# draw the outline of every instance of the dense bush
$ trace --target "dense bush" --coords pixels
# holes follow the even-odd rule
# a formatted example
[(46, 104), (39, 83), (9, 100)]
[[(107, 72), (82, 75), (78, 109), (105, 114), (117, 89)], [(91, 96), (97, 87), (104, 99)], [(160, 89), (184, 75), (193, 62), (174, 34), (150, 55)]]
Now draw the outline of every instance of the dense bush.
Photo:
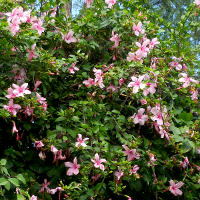
[(46, 3), (42, 10), (29, 10), (31, 5), (12, 1), (1, 1), (0, 12), (0, 88), (0, 153), (1, 157), (0, 166), (0, 192), (2, 199), (81, 199), (133, 199), (137, 200), (168, 199), (187, 199), (198, 200), (200, 196), (200, 152), (198, 91), (199, 83), (195, 73), (198, 68), (198, 58), (195, 47), (191, 48), (188, 42), (191, 32), (200, 26), (194, 21), (199, 15), (199, 8), (200, 2), (197, 0), (187, 8), (179, 23), (179, 27), (175, 31), (169, 23), (168, 27), (173, 33), (168, 40), (163, 40), (163, 31), (162, 20), (159, 16), (144, 9), (141, 1), (113, 0), (86, 0), (86, 5), (78, 16), (74, 18), (66, 14), (65, 7), (62, 2), (56, 7), (56, 3), (52, 2)]

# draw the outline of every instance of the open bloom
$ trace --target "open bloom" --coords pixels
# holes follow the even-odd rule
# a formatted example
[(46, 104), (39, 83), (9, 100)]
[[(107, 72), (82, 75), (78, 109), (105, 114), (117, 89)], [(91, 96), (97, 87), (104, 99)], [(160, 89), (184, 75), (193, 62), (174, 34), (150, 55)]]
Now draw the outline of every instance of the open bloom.
[(77, 42), (77, 40), (74, 36), (73, 38), (74, 33), (71, 29), (69, 32), (64, 35), (62, 33), (62, 35), (63, 40), (67, 41), (65, 42), (69, 44), (70, 43)]
[(108, 4), (108, 8), (112, 8), (112, 7), (116, 2), (116, 0), (105, 0), (105, 3)]
[(144, 29), (142, 29), (142, 23), (140, 22), (139, 21), (137, 25), (134, 23), (132, 28), (135, 33), (136, 36), (139, 36), (140, 32), (142, 34), (144, 34), (145, 30), (144, 32)]
[(94, 167), (97, 168), (99, 168), (104, 171), (104, 165), (102, 163), (108, 162), (104, 159), (100, 159), (99, 155), (98, 154), (97, 152), (95, 155), (95, 158), (90, 160), (94, 163)]
[(47, 179), (44, 179), (44, 184), (43, 182), (42, 187), (40, 191), (41, 193), (45, 193), (44, 192), (46, 188), (47, 193), (50, 193), (50, 188), (47, 186), (50, 185), (50, 182), (47, 182)]
[(137, 153), (136, 149), (129, 149), (126, 145), (122, 145), (122, 147), (126, 150), (124, 151), (123, 151), (125, 155), (127, 155), (128, 162), (129, 161), (136, 159), (139, 159), (140, 157), (141, 156)]
[(149, 52), (150, 51), (148, 47), (147, 46), (149, 43), (150, 41), (151, 40), (147, 39), (142, 43), (136, 42), (136, 44), (139, 48), (135, 53), (138, 58), (148, 57), (147, 56), (147, 55)]
[(131, 118), (135, 119), (133, 120), (135, 124), (139, 124), (138, 123), (141, 125), (145, 125), (144, 124), (148, 119), (148, 115), (144, 115), (145, 109), (144, 108), (140, 108), (138, 111), (138, 113), (133, 115)]
[(13, 94), (17, 97), (24, 97), (24, 94), (31, 94), (31, 91), (27, 89), (28, 85), (28, 83), (25, 83), (20, 86), (16, 85), (17, 84), (12, 84), (13, 89), (14, 87)]
[(118, 182), (120, 179), (123, 175), (124, 174), (120, 168), (121, 167), (118, 167), (118, 171), (113, 174), (117, 177)]
[(149, 83), (145, 83), (147, 84), (145, 85), (149, 87), (143, 91), (144, 96), (147, 96), (149, 94), (154, 94), (156, 91), (155, 87), (156, 89), (157, 85), (156, 83), (152, 83), (148, 82)]
[(8, 104), (9, 105), (4, 105), (4, 109), (9, 111), (12, 115), (16, 115), (17, 113), (21, 108), (22, 107), (18, 104), (14, 104), (13, 102), (13, 98), (12, 100), (11, 98)]
[(144, 79), (144, 76), (139, 76), (139, 78), (138, 78), (134, 76), (131, 77), (132, 80), (133, 81), (128, 84), (128, 87), (132, 87), (133, 88), (133, 92), (134, 94), (138, 92), (139, 89), (144, 89), (145, 88), (145, 84), (141, 81)]
[(134, 165), (130, 172), (132, 174), (138, 173), (136, 172), (141, 168), (137, 166), (139, 165)]
[(81, 147), (86, 147), (87, 145), (86, 146), (85, 141), (89, 140), (89, 138), (86, 138), (82, 139), (82, 135), (80, 134), (78, 134), (77, 142), (76, 142), (75, 146), (78, 147), (83, 146)]
[(182, 195), (182, 191), (178, 188), (181, 188), (182, 187), (184, 183), (183, 182), (179, 182), (175, 184), (176, 183), (172, 180), (170, 180), (170, 184), (169, 191), (176, 196), (181, 195)]
[(71, 176), (71, 175), (75, 174), (73, 175), (77, 175), (79, 172), (80, 165), (78, 164), (77, 163), (77, 158), (75, 157), (72, 164), (72, 162), (65, 162), (65, 166), (70, 168), (68, 169), (67, 174), (67, 175)]

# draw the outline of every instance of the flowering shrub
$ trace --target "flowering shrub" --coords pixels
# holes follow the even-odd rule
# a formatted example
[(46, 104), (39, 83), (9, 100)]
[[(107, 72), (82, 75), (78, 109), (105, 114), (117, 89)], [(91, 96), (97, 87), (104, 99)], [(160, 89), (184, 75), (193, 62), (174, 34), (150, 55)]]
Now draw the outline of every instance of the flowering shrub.
[[(81, 200), (92, 199), (200, 199), (200, 162), (199, 111), (198, 96), (199, 82), (194, 73), (198, 62), (193, 51), (184, 38), (179, 44), (173, 34), (168, 40), (163, 40), (163, 30), (158, 26), (162, 19), (144, 9), (140, 1), (114, 0), (86, 0), (81, 16), (74, 18), (68, 17), (61, 2), (56, 8), (54, 2), (47, 3), (40, 13), (29, 9), (29, 4), (15, 2), (1, 3), (0, 20), (0, 28), (2, 37), (0, 37), (1, 82), (0, 99), (0, 128), (1, 154), (0, 195), (6, 199), (77, 199)], [(200, 26), (192, 22), (199, 11), (199, 1), (194, 1), (183, 16), (176, 37), (180, 37), (184, 29), (192, 30)], [(191, 22), (191, 26), (186, 26), (187, 22)]]

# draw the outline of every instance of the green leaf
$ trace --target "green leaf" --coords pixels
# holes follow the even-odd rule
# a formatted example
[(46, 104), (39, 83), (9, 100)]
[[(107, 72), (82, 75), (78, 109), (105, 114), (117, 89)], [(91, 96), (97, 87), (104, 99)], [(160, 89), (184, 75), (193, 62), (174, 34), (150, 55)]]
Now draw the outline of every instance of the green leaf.
[(18, 179), (14, 178), (10, 178), (8, 179), (13, 185), (18, 186), (20, 186), (19, 183)]
[(1, 165), (6, 165), (7, 161), (8, 160), (2, 159), (1, 159), (0, 163), (1, 161)]
[(24, 184), (26, 184), (26, 181), (23, 175), (22, 174), (18, 174), (17, 177), (18, 181), (19, 180)]
[(25, 200), (25, 197), (21, 194), (17, 194), (17, 200)]
[(10, 182), (7, 182), (4, 186), (6, 189), (7, 190), (9, 191), (10, 189)]
[(0, 185), (6, 185), (8, 181), (8, 180), (4, 178), (0, 178)]

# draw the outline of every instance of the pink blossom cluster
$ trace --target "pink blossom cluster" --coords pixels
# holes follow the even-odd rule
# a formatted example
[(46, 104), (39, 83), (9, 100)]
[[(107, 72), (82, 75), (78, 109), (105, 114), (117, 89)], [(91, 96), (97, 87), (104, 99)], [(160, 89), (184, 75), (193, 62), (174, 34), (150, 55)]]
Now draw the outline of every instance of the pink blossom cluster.
[(4, 109), (8, 110), (12, 115), (16, 115), (17, 113), (21, 108), (22, 107), (18, 104), (14, 104), (13, 101), (13, 99), (19, 97), (24, 97), (25, 94), (32, 94), (30, 93), (32, 92), (27, 89), (28, 85), (28, 83), (25, 83), (20, 86), (16, 85), (17, 84), (12, 84), (12, 88), (8, 88), (8, 94), (6, 96), (9, 100), (10, 98), (8, 105), (4, 105)]
[(168, 141), (170, 138), (170, 136), (168, 132), (169, 132), (170, 128), (170, 124), (167, 119), (168, 117), (167, 112), (167, 108), (165, 107), (164, 106), (161, 110), (161, 106), (160, 104), (156, 104), (156, 106), (150, 109), (151, 113), (154, 116), (151, 116), (151, 119), (154, 123), (155, 130), (160, 134), (161, 138), (167, 137), (166, 138)]
[(145, 123), (148, 119), (148, 115), (146, 115), (144, 114), (145, 110), (144, 108), (141, 108), (139, 109), (137, 115), (136, 113), (131, 117), (133, 120), (134, 124), (138, 124), (139, 122), (140, 125), (144, 125)]
[(173, 57), (173, 61), (171, 62), (170, 63), (170, 67), (174, 67), (173, 68), (175, 67), (176, 70), (179, 71), (183, 69), (187, 69), (187, 68), (185, 64), (183, 66), (180, 62), (182, 61), (182, 58)]
[(95, 77), (95, 79), (89, 78), (88, 79), (88, 80), (83, 81), (83, 85), (84, 83), (86, 87), (93, 86), (91, 85), (98, 86), (101, 88), (104, 88), (105, 86), (103, 83), (103, 76), (104, 72), (103, 74), (102, 70), (94, 68), (93, 70)]
[[(47, 179), (44, 179), (44, 184), (43, 182), (42, 187), (40, 191), (42, 193), (44, 193), (46, 189), (46, 192), (49, 194), (56, 194), (54, 193), (59, 192), (59, 200), (61, 199), (61, 192), (65, 190), (64, 189), (60, 187), (55, 187), (57, 188), (51, 189), (49, 188), (50, 182), (47, 181)], [(31, 198), (33, 198), (33, 200), (37, 200), (37, 197), (33, 195)]]
[(180, 161), (181, 166), (185, 169), (189, 164), (189, 162), (188, 157), (184, 157), (184, 161)]
[(142, 25), (143, 27), (142, 22), (138, 22), (137, 26), (135, 23), (134, 23), (132, 28), (136, 36), (139, 36), (139, 34), (144, 34), (145, 32), (145, 31), (142, 27)]
[(126, 145), (122, 145), (122, 147), (123, 147), (125, 151), (123, 151), (126, 156), (127, 156), (127, 160), (130, 161), (134, 160), (135, 159), (139, 159), (140, 158), (140, 154), (138, 153), (136, 149), (129, 149)]
[(30, 16), (31, 12), (30, 10), (26, 11), (23, 11), (23, 8), (21, 7), (17, 8), (14, 8), (11, 13), (6, 13), (6, 16), (8, 16), (7, 23), (8, 21), (9, 28), (11, 32), (15, 35), (20, 31), (20, 24), (23, 23), (30, 23), (32, 24), (32, 28), (33, 30), (37, 30), (39, 35), (41, 35), (44, 31), (43, 24), (43, 20), (37, 18), (36, 16), (32, 17)]
[(187, 88), (191, 83), (198, 84), (199, 84), (199, 81), (196, 80), (190, 77), (187, 77), (189, 76), (185, 73), (180, 73), (179, 76), (183, 76), (182, 77), (178, 79), (178, 81), (183, 83), (182, 87), (185, 88)]
[[(135, 53), (129, 52), (127, 59), (129, 62), (134, 61), (138, 62), (139, 60), (142, 64), (143, 61), (143, 58), (147, 57), (148, 53), (150, 53), (150, 50), (155, 48), (160, 43), (157, 38), (153, 38), (152, 40), (147, 39), (145, 35), (144, 35), (142, 39), (139, 40), (139, 42), (136, 42), (136, 46), (139, 48)], [(144, 32), (144, 30), (140, 27), (142, 27), (142, 23), (140, 21), (137, 26), (134, 23), (133, 30), (134, 30), (136, 35), (139, 36), (139, 33), (143, 34)], [(138, 27), (139, 25), (139, 29)]]
[(54, 159), (53, 162), (58, 162), (60, 160), (65, 160), (66, 158), (65, 154), (63, 157), (62, 153), (62, 149), (58, 150), (55, 146), (51, 145), (51, 151), (52, 151), (54, 155)]
[(146, 80), (150, 79), (149, 75), (145, 74), (146, 75), (139, 76), (138, 78), (134, 76), (131, 77), (132, 81), (128, 84), (128, 87), (131, 87), (133, 91), (134, 95), (135, 94), (139, 91), (139, 89), (143, 90), (143, 95), (146, 96), (149, 94), (154, 94), (156, 91), (157, 84), (156, 83), (146, 82)]

